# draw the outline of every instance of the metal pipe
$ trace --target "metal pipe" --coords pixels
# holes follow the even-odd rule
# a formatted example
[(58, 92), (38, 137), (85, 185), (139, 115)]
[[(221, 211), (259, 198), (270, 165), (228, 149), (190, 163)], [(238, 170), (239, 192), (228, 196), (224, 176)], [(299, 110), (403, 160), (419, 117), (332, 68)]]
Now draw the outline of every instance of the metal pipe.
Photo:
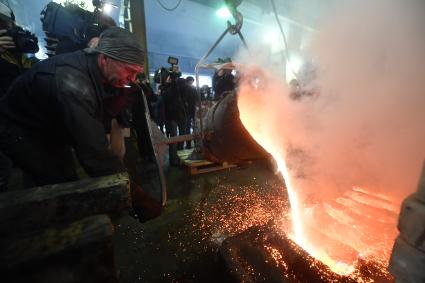
[(198, 96), (199, 97), (198, 104), (198, 117), (200, 120), (200, 128), (199, 130), (200, 138), (203, 138), (203, 127), (202, 116), (201, 97), (199, 82), (199, 69), (200, 65), (204, 63), (205, 60), (217, 46), (229, 31), (231, 27), (229, 25), (213, 45), (199, 61), (196, 65), (195, 67), (196, 85)]
[(238, 34), (243, 44), (247, 50), (249, 50), (248, 46), (241, 32), (239, 31), (238, 30)]
[(178, 143), (188, 141), (190, 141), (196, 138), (197, 136), (198, 135), (186, 134), (188, 135), (183, 135), (171, 137), (167, 138), (157, 144), (163, 144), (165, 145)]

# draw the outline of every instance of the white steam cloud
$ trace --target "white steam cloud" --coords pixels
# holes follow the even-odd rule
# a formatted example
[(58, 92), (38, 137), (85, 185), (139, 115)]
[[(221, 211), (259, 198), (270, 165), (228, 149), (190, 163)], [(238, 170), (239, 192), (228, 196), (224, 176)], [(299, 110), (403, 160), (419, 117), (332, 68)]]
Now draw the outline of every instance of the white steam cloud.
[[(274, 140), (270, 143), (278, 144), (289, 163), (296, 187), (308, 193), (317, 193), (315, 197), (327, 197), (326, 193), (350, 189), (354, 186), (365, 186), (374, 191), (396, 194), (400, 199), (415, 190), (425, 153), (425, 1), (415, 0), (407, 1), (389, 0), (353, 1), (339, 1), (325, 12), (307, 49), (317, 69), (314, 85), (319, 90), (319, 94), (296, 101), (290, 99), (288, 87), (282, 78), (270, 74), (266, 76), (268, 85), (261, 97), (255, 98), (255, 105), (252, 105), (252, 96), (259, 94), (247, 91), (248, 86), (240, 85), (240, 105), (241, 115), (252, 115), (251, 120), (256, 121), (258, 131)], [(254, 65), (271, 66), (270, 62), (259, 60)], [(253, 61), (251, 56), (247, 61), (245, 55), (241, 55), (240, 62)], [(256, 113), (243, 113), (249, 110)]]

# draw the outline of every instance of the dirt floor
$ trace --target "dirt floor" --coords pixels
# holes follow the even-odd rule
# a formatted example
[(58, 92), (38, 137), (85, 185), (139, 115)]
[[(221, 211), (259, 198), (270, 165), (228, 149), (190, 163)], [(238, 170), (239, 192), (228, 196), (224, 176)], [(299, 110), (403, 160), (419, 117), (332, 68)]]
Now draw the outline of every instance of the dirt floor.
[(254, 225), (263, 225), (273, 218), (282, 216), (287, 210), (287, 197), (284, 185), (281, 179), (273, 173), (272, 166), (266, 161), (252, 163), (246, 166), (228, 169), (222, 171), (191, 176), (184, 167), (171, 167), (167, 172), (168, 194), (169, 198), (161, 216), (143, 224), (130, 216), (126, 216), (118, 220), (114, 239), (116, 264), (121, 283), (134, 282), (228, 282), (226, 268), (222, 265), (217, 251), (223, 240), (228, 237), (239, 233)]

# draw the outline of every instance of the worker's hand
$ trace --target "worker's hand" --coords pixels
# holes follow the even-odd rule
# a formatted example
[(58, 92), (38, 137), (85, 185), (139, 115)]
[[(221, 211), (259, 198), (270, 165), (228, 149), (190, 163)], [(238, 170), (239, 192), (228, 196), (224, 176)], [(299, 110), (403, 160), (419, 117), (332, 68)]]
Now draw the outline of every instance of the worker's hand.
[(97, 47), (99, 41), (99, 37), (94, 37), (90, 39), (87, 45), (89, 48), (93, 48)]
[(4, 35), (5, 33), (6, 35), (7, 30), (3, 29), (2, 29), (0, 31), (0, 54), (4, 52), (8, 49), (12, 49), (15, 48), (15, 44), (12, 37)]

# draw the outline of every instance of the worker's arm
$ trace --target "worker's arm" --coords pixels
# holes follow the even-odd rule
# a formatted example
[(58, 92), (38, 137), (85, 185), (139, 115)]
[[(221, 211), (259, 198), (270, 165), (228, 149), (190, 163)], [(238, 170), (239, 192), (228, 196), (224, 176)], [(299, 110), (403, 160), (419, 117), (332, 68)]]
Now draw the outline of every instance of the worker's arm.
[(109, 149), (103, 124), (98, 117), (98, 112), (102, 110), (98, 100), (93, 92), (93, 88), (89, 79), (80, 74), (75, 70), (69, 70), (64, 73), (64, 70), (58, 70), (62, 74), (57, 74), (57, 78), (60, 82), (57, 81), (58, 97), (62, 109), (65, 126), (77, 155), (80, 162), (83, 167), (90, 176), (99, 176), (111, 174), (123, 171), (123, 167), (117, 156)]

